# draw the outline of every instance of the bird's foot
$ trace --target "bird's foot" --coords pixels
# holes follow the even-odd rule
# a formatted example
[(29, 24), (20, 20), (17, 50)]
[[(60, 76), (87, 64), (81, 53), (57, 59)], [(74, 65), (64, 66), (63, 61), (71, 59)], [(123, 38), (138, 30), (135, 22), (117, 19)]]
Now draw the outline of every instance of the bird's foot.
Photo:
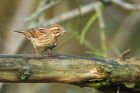
[(54, 58), (56, 55), (52, 52), (53, 51), (49, 49), (46, 51), (46, 55), (44, 56)]

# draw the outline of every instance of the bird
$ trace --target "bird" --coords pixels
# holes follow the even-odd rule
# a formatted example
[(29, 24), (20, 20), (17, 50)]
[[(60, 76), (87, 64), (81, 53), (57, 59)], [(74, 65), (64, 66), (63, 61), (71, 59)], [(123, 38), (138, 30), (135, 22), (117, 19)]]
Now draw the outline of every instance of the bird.
[(64, 33), (65, 32), (66, 32), (62, 26), (57, 24), (56, 24), (54, 25), (53, 25), (47, 28), (31, 28), (27, 29), (20, 31), (22, 30), (13, 31), (15, 32), (23, 34), (32, 44), (34, 49), (35, 49), (36, 54), (40, 54), (39, 53), (37, 49), (37, 47), (43, 47), (47, 48), (48, 55), (53, 55), (52, 49), (58, 45), (56, 44), (59, 37), (63, 35)]

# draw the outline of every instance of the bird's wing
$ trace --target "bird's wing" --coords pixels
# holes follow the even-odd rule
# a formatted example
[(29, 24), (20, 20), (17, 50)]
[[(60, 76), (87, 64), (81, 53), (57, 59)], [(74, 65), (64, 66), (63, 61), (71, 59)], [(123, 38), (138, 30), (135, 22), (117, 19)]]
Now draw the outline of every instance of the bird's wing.
[(31, 38), (38, 38), (46, 33), (45, 30), (46, 29), (40, 28), (30, 28), (32, 29), (27, 29), (24, 33), (28, 39)]

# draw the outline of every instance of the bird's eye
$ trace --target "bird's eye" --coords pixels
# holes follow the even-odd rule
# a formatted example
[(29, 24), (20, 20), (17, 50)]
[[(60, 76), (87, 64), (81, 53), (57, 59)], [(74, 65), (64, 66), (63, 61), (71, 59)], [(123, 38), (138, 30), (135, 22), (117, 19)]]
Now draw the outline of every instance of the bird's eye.
[(60, 30), (58, 27), (57, 30)]

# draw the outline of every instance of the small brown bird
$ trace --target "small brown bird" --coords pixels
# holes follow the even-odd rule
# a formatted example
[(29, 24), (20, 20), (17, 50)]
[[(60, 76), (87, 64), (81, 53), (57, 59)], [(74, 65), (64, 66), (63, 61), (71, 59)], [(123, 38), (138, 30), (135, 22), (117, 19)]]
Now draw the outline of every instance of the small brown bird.
[(36, 54), (40, 54), (39, 53), (37, 49), (37, 47), (43, 47), (47, 48), (47, 49), (50, 54), (54, 54), (52, 53), (52, 49), (56, 46), (56, 44), (58, 37), (62, 36), (63, 35), (65, 31), (64, 31), (63, 27), (57, 24), (55, 25), (53, 25), (47, 28), (35, 28), (27, 29), (23, 31), (16, 31), (14, 32), (22, 33), (26, 38), (30, 40), (33, 45), (33, 46), (35, 50)]

